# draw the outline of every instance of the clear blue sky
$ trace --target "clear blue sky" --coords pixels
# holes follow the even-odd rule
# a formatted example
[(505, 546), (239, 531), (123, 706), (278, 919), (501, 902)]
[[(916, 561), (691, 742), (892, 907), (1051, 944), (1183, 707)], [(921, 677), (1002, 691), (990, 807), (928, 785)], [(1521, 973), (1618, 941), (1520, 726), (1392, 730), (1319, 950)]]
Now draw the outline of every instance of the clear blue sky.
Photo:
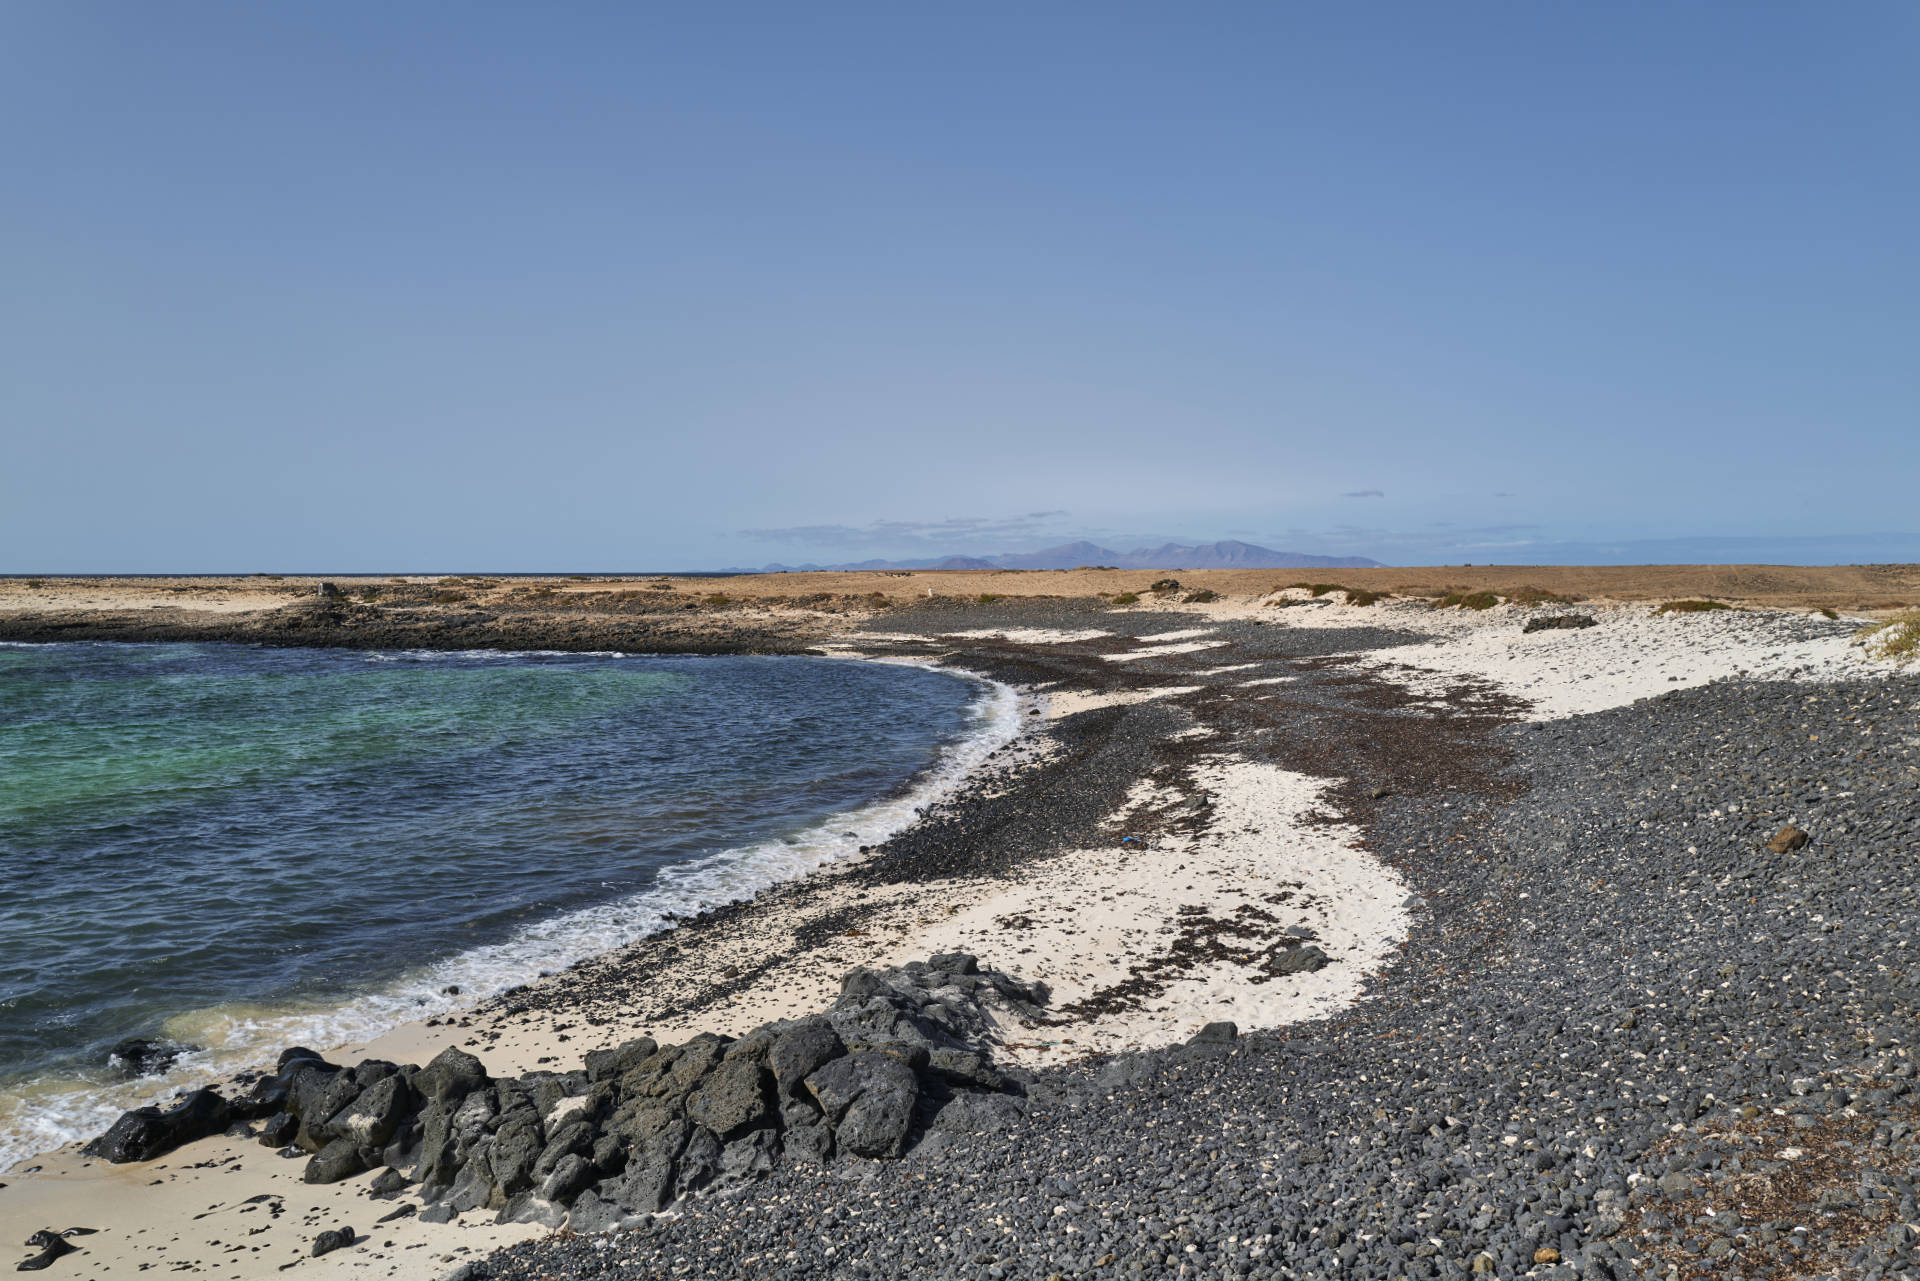
[(1691, 558), (1920, 559), (1920, 520), (1920, 10), (1905, 0), (1817, 4), (846, 4), (100, 3), (19, 0), (0, 8), (0, 571), (663, 568), (1007, 550), (1084, 536), (1111, 544), (1225, 538), (1398, 561)]

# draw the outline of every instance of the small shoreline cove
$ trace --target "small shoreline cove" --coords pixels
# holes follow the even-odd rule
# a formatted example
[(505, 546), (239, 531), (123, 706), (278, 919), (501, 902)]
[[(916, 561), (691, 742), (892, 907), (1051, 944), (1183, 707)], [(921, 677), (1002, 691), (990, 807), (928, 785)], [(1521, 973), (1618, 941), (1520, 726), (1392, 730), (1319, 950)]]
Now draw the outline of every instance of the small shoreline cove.
[(814, 1275), (1021, 1277), (1156, 1275), (1428, 1281), (1456, 1275), (1638, 1281), (1735, 1261), (1741, 1275), (1893, 1275), (1915, 1252), (1912, 1024), (1920, 993), (1901, 951), (1917, 917), (1910, 838), (1920, 817), (1920, 678), (1860, 646), (1861, 619), (1766, 608), (1675, 615), (1635, 601), (1501, 602), (1469, 613), (1404, 595), (1344, 604), (1271, 578), (1179, 599), (1141, 583), (1128, 602), (995, 591), (1049, 578), (990, 580), (963, 596), (820, 595), (798, 575), (689, 611), (662, 589), (583, 589), (580, 606), (544, 602), (498, 635), (409, 606), (343, 606), (332, 596), (205, 627), (352, 650), (410, 628), (426, 655), (537, 635), (539, 648), (623, 649), (629, 609), (691, 647), (787, 645), (856, 671), (901, 664), (990, 680), (995, 734), (974, 733), (894, 804), (887, 833), (544, 976), (369, 1037), (295, 1050), (0, 1176), (0, 1235), (97, 1227), (50, 1266), (85, 1276), (196, 1268), (247, 1281), (297, 1273), (427, 1281)]
[[(81, 1029), (83, 1011), (57, 1009), (58, 990), (21, 992), (23, 959), (0, 950), (0, 974), (12, 976), (0, 1014), (0, 1041), (12, 1020), (14, 1053), (0, 1059), (0, 1173), (30, 1156), (96, 1133), (122, 1110), (255, 1067), (289, 1043), (331, 1046), (373, 1038), (411, 1020), (452, 1015), (480, 1000), (671, 927), (673, 921), (743, 898), (888, 839), (1018, 732), (1020, 713), (1011, 689), (956, 673), (881, 674), (883, 665), (804, 657), (677, 657), (548, 651), (413, 651), (315, 655), (224, 646), (12, 645), (12, 698), (21, 703), (21, 650), (37, 651), (36, 674), (69, 683), (90, 678), (118, 684), (116, 715), (147, 726), (115, 733), (122, 762), (164, 737), (167, 747), (138, 780), (103, 778), (79, 758), (104, 746), (87, 725), (63, 727), (81, 743), (49, 743), (45, 718), (15, 717), (12, 734), (0, 738), (0, 763), (14, 767), (0, 819), (0, 858), (47, 868), (54, 853), (83, 858), (84, 829), (62, 851), (23, 848), (29, 822), (45, 825), (65, 807), (124, 807), (106, 828), (194, 824), (206, 858), (220, 859), (219, 846), (287, 823), (308, 839), (327, 831), (326, 810), (372, 803), (365, 777), (316, 778), (308, 760), (268, 782), (304, 793), (297, 823), (281, 810), (243, 823), (207, 797), (236, 788), (256, 805), (273, 748), (246, 728), (250, 709), (223, 702), (203, 743), (194, 745), (192, 725), (168, 724), (154, 700), (193, 699), (196, 680), (217, 680), (228, 690), (262, 674), (294, 682), (308, 699), (326, 678), (351, 679), (356, 665), (379, 674), (382, 700), (408, 701), (391, 686), (413, 670), (436, 684), (448, 667), (483, 672), (481, 697), (502, 679), (597, 678), (611, 669), (642, 698), (660, 698), (661, 687), (716, 679), (732, 665), (754, 667), (737, 697), (805, 700), (852, 696), (837, 718), (805, 706), (765, 707), (769, 723), (791, 720), (787, 734), (749, 733), (746, 746), (790, 752), (805, 762), (786, 779), (748, 785), (737, 800), (684, 777), (694, 766), (668, 751), (650, 752), (647, 766), (676, 774), (683, 790), (673, 805), (619, 806), (608, 798), (648, 788), (646, 777), (623, 778), (607, 764), (542, 760), (542, 767), (575, 771), (561, 795), (571, 824), (542, 849), (524, 832), (486, 832), (494, 858), (550, 868), (555, 856), (603, 856), (611, 827), (670, 821), (673, 840), (625, 841), (617, 873), (563, 894), (543, 888), (533, 905), (463, 923), (486, 940), (460, 947), (460, 925), (398, 920), (340, 961), (362, 966), (358, 976), (323, 963), (320, 977), (289, 969), (278, 993), (242, 978), (235, 997), (181, 1006), (149, 975), (128, 990), (103, 990), (92, 1029)], [(407, 764), (365, 741), (387, 732), (354, 707), (329, 742), (346, 755), (374, 756), (374, 770), (420, 770), (421, 736), (457, 739), (449, 766), (483, 774), (494, 751), (539, 752), (529, 737), (615, 731), (605, 712), (631, 713), (617, 697), (584, 709), (576, 699), (542, 726), (539, 706), (501, 713), (478, 735), (404, 715)], [(352, 931), (356, 875), (437, 877), (432, 853), (395, 851), (392, 832), (351, 856), (344, 881), (326, 891)], [(210, 967), (266, 971), (308, 942), (296, 936), (275, 941), (251, 909), (231, 921), (202, 910), (208, 934), (239, 928), (244, 941)], [(179, 1056), (146, 1075), (125, 1079), (104, 1062), (106, 1042), (137, 1035), (166, 1045)], [(431, 793), (454, 784), (417, 777), (405, 788), (427, 811), (412, 817), (451, 825), (438, 856), (456, 860), (460, 815)], [(0, 921), (44, 908), (45, 882), (20, 873), (12, 903), (0, 898)], [(164, 899), (171, 858), (152, 859), (154, 844), (139, 838), (143, 863), (127, 877)], [(282, 893), (269, 870), (250, 898), (244, 885), (221, 897), (224, 903), (275, 902)], [(891, 712), (925, 723), (891, 728), (884, 764), (874, 767), (876, 728)], [(117, 951), (105, 965), (140, 968), (127, 938), (102, 941)], [(300, 859), (296, 831), (278, 831), (272, 858)], [(759, 837), (713, 847), (701, 824), (718, 833), (761, 832)], [(816, 669), (812, 680), (767, 680), (780, 666)], [(602, 813), (586, 813), (577, 802), (585, 787), (601, 793)], [(148, 950), (143, 968), (166, 967), (169, 945)], [(389, 795), (380, 798), (380, 827), (398, 823)], [(23, 1065), (21, 1047), (38, 1039), (39, 1059)], [(382, 957), (424, 956), (424, 963), (382, 964)], [(205, 993), (218, 977), (195, 973), (196, 990)], [(74, 940), (92, 940), (74, 910)], [(444, 908), (463, 917), (471, 907), (449, 900)], [(726, 815), (745, 803), (764, 813)], [(507, 875), (502, 885), (512, 895), (520, 878)], [(820, 736), (840, 738), (829, 751)]]

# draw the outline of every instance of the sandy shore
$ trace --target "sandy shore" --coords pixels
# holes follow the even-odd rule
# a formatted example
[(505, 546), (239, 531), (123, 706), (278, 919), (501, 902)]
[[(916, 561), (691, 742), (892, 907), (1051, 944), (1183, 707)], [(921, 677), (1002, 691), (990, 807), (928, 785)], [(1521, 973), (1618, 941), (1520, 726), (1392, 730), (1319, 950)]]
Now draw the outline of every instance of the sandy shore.
[[(549, 589), (611, 606), (586, 620), (554, 620), (551, 599), (453, 631), (431, 619), (469, 601), (352, 605), (414, 611), (403, 619), (314, 614), (311, 586), (195, 585), (158, 601), (153, 584), (0, 589), (1, 635), (89, 634), (86, 620), (132, 635), (135, 615), (160, 613), (163, 633), (229, 638), (233, 619), (299, 619), (273, 639), (356, 644), (407, 632), (434, 646), (538, 641), (601, 643), (628, 621), (634, 650), (670, 632), (696, 646), (793, 647), (870, 659), (947, 662), (1018, 689), (1024, 730), (911, 827), (875, 849), (448, 1019), (410, 1024), (328, 1056), (423, 1062), (448, 1045), (467, 1046), (496, 1074), (575, 1065), (583, 1053), (645, 1033), (666, 1042), (702, 1031), (731, 1033), (823, 1008), (848, 969), (961, 950), (1054, 990), (1052, 1019), (998, 1030), (1001, 1056), (1029, 1065), (1169, 1044), (1218, 1019), (1266, 1029), (1325, 1017), (1366, 998), (1369, 978), (1395, 963), (1420, 905), (1368, 831), (1370, 801), (1395, 792), (1444, 791), (1462, 755), (1449, 746), (1519, 720), (1573, 716), (1738, 674), (1819, 682), (1877, 670), (1852, 642), (1856, 623), (1792, 609), (1659, 616), (1636, 600), (1449, 611), (1406, 598), (1359, 607), (1285, 588), (1289, 573), (1267, 570), (1235, 592), (1223, 572), (1213, 601), (1162, 593), (1118, 609), (1089, 592), (1019, 600), (997, 589), (863, 602), (849, 576), (785, 576), (780, 597), (742, 580), (656, 588), (556, 581)], [(150, 1164), (112, 1167), (66, 1148), (0, 1177), (0, 1231), (18, 1241), (40, 1228), (98, 1227), (48, 1275), (123, 1276), (167, 1268), (240, 1279), (299, 1272), (437, 1278), (465, 1257), (544, 1230), (465, 1216), (447, 1225), (373, 1221), (400, 1203), (368, 1201), (365, 1176), (325, 1187), (300, 1182), (301, 1166), (246, 1138), (206, 1139)], [(1873, 597), (1880, 609), (1920, 594), (1911, 573), (1821, 586), (1799, 578), (1778, 589), (1788, 596)], [(365, 1238), (356, 1248), (307, 1261), (315, 1233), (348, 1223)], [(1594, 618), (1593, 627), (1523, 633), (1527, 619), (1574, 610)], [(382, 591), (500, 593), (513, 588), (382, 583)], [(1279, 962), (1311, 945), (1323, 966), (1289, 970)], [(623, 611), (630, 590), (647, 606), (644, 627)], [(1142, 591), (1138, 572), (1099, 590)]]

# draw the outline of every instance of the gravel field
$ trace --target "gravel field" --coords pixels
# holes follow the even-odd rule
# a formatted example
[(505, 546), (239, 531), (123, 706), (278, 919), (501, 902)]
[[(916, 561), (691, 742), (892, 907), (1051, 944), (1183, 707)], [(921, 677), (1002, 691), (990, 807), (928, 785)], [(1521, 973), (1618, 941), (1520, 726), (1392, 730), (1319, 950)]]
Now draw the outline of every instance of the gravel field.
[[(1913, 1271), (1920, 1112), (1910, 1040), (1920, 988), (1910, 966), (1920, 911), (1913, 882), (1920, 827), (1920, 677), (1831, 684), (1721, 682), (1606, 712), (1463, 739), (1509, 786), (1379, 799), (1371, 814), (1371, 847), (1398, 867), (1422, 901), (1403, 960), (1336, 1021), (1081, 1064), (1040, 1074), (1026, 1119), (1002, 1133), (929, 1137), (902, 1162), (840, 1162), (826, 1172), (787, 1166), (734, 1196), (696, 1200), (644, 1229), (607, 1236), (558, 1236), (460, 1266), (463, 1278), (1248, 1276), (1887, 1277)], [(1805, 848), (1777, 853), (1766, 842), (1789, 821), (1812, 836)], [(1337, 758), (1360, 749), (1323, 741), (1315, 750)], [(1332, 718), (1303, 734), (1339, 736)]]

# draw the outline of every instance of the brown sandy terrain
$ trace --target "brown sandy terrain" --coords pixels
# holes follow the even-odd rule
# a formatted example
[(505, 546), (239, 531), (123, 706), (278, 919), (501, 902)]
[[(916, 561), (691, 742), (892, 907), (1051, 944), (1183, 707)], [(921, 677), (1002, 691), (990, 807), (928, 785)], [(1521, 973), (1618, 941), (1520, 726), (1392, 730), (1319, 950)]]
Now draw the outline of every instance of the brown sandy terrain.
[[(1754, 565), (1652, 566), (1483, 566), (1323, 570), (858, 571), (677, 578), (654, 576), (361, 576), (332, 578), (347, 596), (342, 607), (362, 629), (383, 619), (397, 625), (469, 621), (503, 631), (565, 620), (598, 620), (627, 632), (641, 618), (657, 624), (657, 632), (695, 641), (711, 622), (724, 630), (736, 648), (742, 627), (764, 629), (762, 649), (802, 648), (855, 617), (936, 598), (1145, 595), (1154, 582), (1176, 577), (1184, 590), (1207, 589), (1228, 597), (1254, 597), (1298, 581), (1326, 582), (1398, 595), (1435, 596), (1454, 591), (1509, 593), (1526, 587), (1573, 598), (1637, 601), (1706, 597), (1749, 606), (1879, 613), (1920, 605), (1920, 565), (1805, 567)], [(203, 628), (212, 614), (239, 626), (270, 611), (313, 607), (318, 577), (251, 575), (165, 578), (61, 577), (0, 579), (0, 637), (55, 640), (57, 630), (92, 622), (125, 639), (173, 624)]]
[[(1253, 595), (1298, 582), (1330, 583), (1403, 595), (1435, 596), (1454, 591), (1493, 591), (1503, 595), (1529, 586), (1559, 595), (1630, 601), (1707, 597), (1753, 606), (1882, 610), (1920, 604), (1920, 565), (1809, 567), (1752, 565), (1684, 566), (1450, 566), (1365, 569), (1136, 570), (865, 572), (758, 575), (699, 581), (699, 588), (756, 597), (824, 592), (854, 596), (880, 591), (890, 597), (936, 595), (1076, 596), (1146, 592), (1152, 583), (1173, 576), (1187, 589), (1211, 589), (1223, 595)], [(692, 592), (696, 580), (683, 580)]]

